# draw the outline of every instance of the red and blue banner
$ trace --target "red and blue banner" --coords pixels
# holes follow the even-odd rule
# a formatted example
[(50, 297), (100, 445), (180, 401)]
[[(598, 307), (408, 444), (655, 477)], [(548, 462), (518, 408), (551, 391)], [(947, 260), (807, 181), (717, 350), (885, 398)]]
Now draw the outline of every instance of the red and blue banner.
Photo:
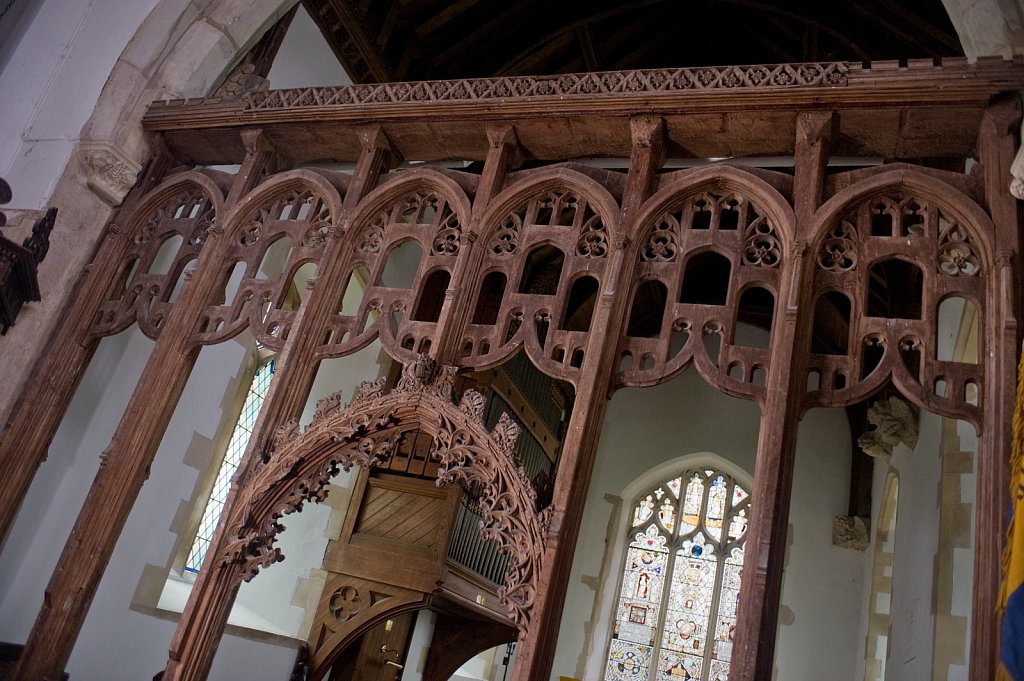
[(1003, 617), (1002, 621), (999, 676), (1001, 680), (1024, 681), (1024, 354), (1022, 354), (1018, 371), (1017, 395), (1013, 420), (1013, 446), (1011, 462), (1011, 515), (1003, 566), (1004, 570), (1001, 599)]

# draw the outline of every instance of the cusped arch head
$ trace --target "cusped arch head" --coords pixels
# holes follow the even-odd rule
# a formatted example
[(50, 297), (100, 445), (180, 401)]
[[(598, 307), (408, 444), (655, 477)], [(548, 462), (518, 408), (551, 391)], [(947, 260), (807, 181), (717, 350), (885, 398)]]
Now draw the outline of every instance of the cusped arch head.
[(504, 217), (516, 210), (545, 190), (567, 190), (577, 192), (584, 197), (601, 219), (611, 243), (615, 242), (619, 209), (618, 203), (607, 189), (592, 178), (572, 169), (554, 167), (540, 170), (531, 171), (529, 179), (512, 185), (495, 196), (480, 223), (481, 227), (480, 240), (486, 244), (493, 233), (500, 229)]
[(676, 207), (679, 203), (687, 198), (706, 191), (737, 193), (752, 201), (763, 213), (782, 240), (783, 253), (787, 252), (795, 239), (795, 215), (793, 209), (784, 196), (762, 179), (744, 169), (727, 165), (709, 165), (684, 173), (676, 180), (659, 190), (642, 205), (634, 225), (637, 232), (628, 236), (631, 242), (627, 256), (627, 262), (636, 262), (644, 245), (646, 233), (660, 216)]
[(416, 169), (395, 173), (367, 194), (360, 202), (350, 219), (344, 227), (344, 234), (352, 238), (374, 218), (380, 211), (385, 210), (412, 192), (422, 191), (438, 193), (444, 199), (463, 225), (467, 224), (472, 210), (470, 201), (465, 192), (456, 181), (435, 168), (416, 168)]
[(958, 224), (964, 227), (977, 245), (982, 262), (982, 275), (990, 271), (995, 258), (995, 245), (992, 240), (995, 230), (991, 219), (975, 201), (949, 184), (920, 172), (908, 169), (899, 169), (880, 172), (856, 183), (839, 192), (823, 204), (815, 213), (812, 228), (811, 253), (818, 253), (834, 224), (848, 212), (864, 202), (878, 197), (889, 191), (896, 190), (913, 193), (931, 202), (954, 218)]
[[(213, 210), (214, 219), (220, 222), (224, 212), (224, 197), (222, 191), (212, 179), (199, 171), (191, 170), (171, 176), (147, 194), (140, 203), (123, 222), (121, 230), (122, 237), (129, 244), (137, 242), (143, 229), (154, 213), (170, 200), (183, 192), (198, 191), (209, 200)], [(158, 239), (160, 235), (154, 233), (153, 238)]]
[(322, 175), (311, 169), (295, 169), (274, 175), (244, 196), (232, 210), (230, 214), (223, 222), (225, 233), (228, 243), (232, 243), (238, 236), (239, 231), (246, 225), (260, 207), (272, 202), (288, 192), (301, 192), (308, 191), (319, 197), (324, 202), (332, 219), (336, 221), (341, 212), (342, 198), (337, 189)]

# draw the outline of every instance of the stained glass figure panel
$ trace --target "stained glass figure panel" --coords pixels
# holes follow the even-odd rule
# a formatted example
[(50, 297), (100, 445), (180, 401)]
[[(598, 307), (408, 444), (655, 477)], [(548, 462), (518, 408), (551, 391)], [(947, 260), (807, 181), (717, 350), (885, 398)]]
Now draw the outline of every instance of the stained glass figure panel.
[(642, 680), (647, 681), (727, 681), (735, 630), (744, 540), (749, 514), (749, 493), (724, 474), (699, 468), (661, 484), (645, 495), (634, 505), (630, 538), (604, 681)]
[(683, 501), (680, 523), (680, 534), (687, 533), (697, 528), (701, 511), (701, 507), (704, 495), (704, 482), (703, 478), (699, 473), (695, 473), (690, 478), (687, 484), (685, 497)]
[(606, 681), (644, 681), (648, 679), (652, 647), (614, 639), (611, 644), (605, 676)]
[(627, 552), (627, 563), (620, 594), (615, 625), (615, 638), (648, 646), (653, 646), (658, 626), (662, 593), (667, 567), (668, 552), (665, 547), (666, 540), (652, 524), (644, 533), (637, 533)]
[(704, 518), (707, 531), (717, 540), (721, 540), (723, 524), (726, 510), (727, 484), (723, 476), (719, 475), (711, 480), (706, 513)]

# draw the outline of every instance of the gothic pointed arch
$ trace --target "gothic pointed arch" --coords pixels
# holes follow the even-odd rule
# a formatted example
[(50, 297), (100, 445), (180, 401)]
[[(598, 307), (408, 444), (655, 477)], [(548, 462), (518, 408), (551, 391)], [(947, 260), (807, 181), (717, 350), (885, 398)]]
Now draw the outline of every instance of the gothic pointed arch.
[[(284, 557), (274, 541), (285, 528), (280, 519), (326, 497), (328, 481), (342, 468), (369, 467), (389, 456), (405, 434), (417, 431), (432, 438), (434, 454), (440, 462), (437, 484), (458, 484), (474, 490), (483, 516), (481, 535), (494, 541), (511, 557), (498, 598), (521, 633), (528, 631), (544, 558), (545, 540), (552, 510), (536, 511), (536, 493), (525, 473), (512, 457), (520, 427), (505, 413), (490, 432), (483, 423), (485, 400), (482, 394), (468, 389), (456, 403), (453, 392), (456, 367), (440, 366), (426, 355), (404, 366), (401, 377), (392, 391), (384, 393), (384, 379), (364, 382), (348, 407), (342, 405), (340, 392), (320, 400), (310, 426), (302, 433), (296, 419), (277, 427), (271, 455), (241, 474), (233, 503), (221, 522), (220, 543), (210, 550), (204, 566), (218, 590), (231, 589)], [(383, 606), (357, 619), (349, 606), (329, 635), (332, 644), (349, 639), (392, 608)], [(197, 605), (186, 625), (191, 630), (201, 630), (223, 605), (227, 594), (218, 592)], [(354, 586), (346, 592), (341, 584), (339, 600), (364, 602), (364, 592), (372, 605), (372, 586)], [(208, 652), (191, 646), (173, 665), (190, 670), (191, 658), (199, 659)], [(380, 592), (400, 608), (414, 609), (418, 597)], [(216, 646), (216, 641), (200, 640), (197, 646)]]
[[(462, 187), (450, 177), (435, 169), (423, 168), (395, 174), (367, 195), (344, 227), (345, 253), (350, 273), (362, 272), (367, 279), (359, 307), (350, 314), (342, 310), (341, 299), (347, 292), (339, 291), (339, 306), (327, 321), (327, 340), (316, 349), (319, 357), (334, 357), (358, 350), (378, 338), (392, 357), (407, 361), (427, 350), (434, 335), (447, 286), (425, 286), (441, 281), (445, 272), (449, 281), (454, 278), (469, 239), (465, 229), (471, 214), (470, 201)], [(424, 317), (416, 313), (424, 307), (434, 311)], [(424, 303), (423, 295), (430, 295), (430, 303)], [(397, 272), (403, 273), (401, 277), (391, 276)]]
[[(788, 201), (774, 187), (750, 172), (731, 166), (712, 166), (682, 172), (645, 202), (636, 221), (636, 231), (627, 250), (627, 261), (633, 269), (633, 288), (629, 291), (632, 320), (655, 319), (645, 333), (635, 331), (643, 325), (627, 325), (618, 350), (619, 370), (615, 379), (616, 386), (651, 386), (669, 379), (693, 365), (709, 383), (729, 395), (761, 400), (771, 361), (768, 347), (746, 347), (737, 335), (738, 323), (752, 316), (769, 335), (777, 320), (787, 255), (793, 247), (795, 218)], [(758, 292), (757, 313), (740, 314), (750, 290)]]
[[(300, 298), (327, 248), (328, 242), (336, 238), (342, 199), (338, 184), (315, 170), (297, 169), (273, 176), (241, 199), (224, 222), (224, 233), (227, 249), (220, 265), (221, 280), (212, 292), (195, 330), (194, 337), (197, 342), (207, 344), (223, 342), (249, 327), (260, 343), (272, 349), (279, 349), (287, 338), (295, 317), (296, 298)], [(296, 274), (306, 264), (311, 265), (303, 271), (306, 276), (297, 279)]]
[(839, 355), (812, 351), (808, 370), (817, 380), (809, 384), (805, 407), (848, 405), (865, 398), (890, 380), (908, 399), (933, 412), (979, 424), (984, 369), (981, 364), (939, 359), (936, 330), (940, 305), (951, 296), (971, 302), (980, 316), (980, 344), (992, 331), (991, 302), (1000, 299), (999, 261), (990, 239), (995, 230), (989, 217), (972, 199), (942, 181), (908, 169), (882, 171), (847, 188), (827, 201), (814, 216), (814, 237), (808, 250), (814, 266), (813, 287), (819, 296), (843, 296), (851, 308), (844, 313), (849, 350)]
[(485, 294), (487, 277), (502, 276), (506, 285), (491, 323), (480, 323), (472, 319), (464, 326), (458, 346), (463, 349), (460, 366), (482, 369), (498, 365), (523, 347), (536, 367), (553, 377), (573, 382), (578, 375), (587, 347), (588, 331), (578, 330), (563, 317), (580, 307), (570, 304), (573, 285), (584, 273), (600, 285), (611, 273), (611, 252), (619, 236), (616, 224), (619, 208), (616, 200), (604, 186), (576, 170), (560, 167), (530, 172), (529, 179), (512, 185), (494, 198), (478, 225), (480, 233), (465, 287), (475, 299)]
[(107, 238), (118, 240), (120, 264), (107, 270), (111, 273), (106, 296), (90, 329), (90, 335), (100, 337), (119, 333), (136, 321), (148, 336), (155, 339), (174, 302), (175, 293), (183, 286), (189, 270), (197, 260), (211, 232), (220, 229), (215, 223), (223, 211), (224, 196), (216, 183), (199, 171), (188, 171), (173, 176), (151, 191), (131, 213), (108, 227)]

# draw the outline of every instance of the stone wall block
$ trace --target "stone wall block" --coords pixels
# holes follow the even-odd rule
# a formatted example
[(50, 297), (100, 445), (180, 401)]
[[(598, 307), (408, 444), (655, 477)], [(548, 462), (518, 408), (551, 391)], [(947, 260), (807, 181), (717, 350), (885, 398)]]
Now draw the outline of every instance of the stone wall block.
[(167, 90), (169, 96), (186, 97), (201, 97), (207, 95), (221, 78), (235, 59), (237, 50), (227, 35), (209, 22), (194, 23), (176, 45), (173, 53), (163, 63), (155, 79)]
[(294, 0), (226, 0), (213, 4), (208, 16), (210, 23), (221, 28), (231, 39), (236, 46), (248, 50), (263, 34), (268, 29), (295, 4)]

